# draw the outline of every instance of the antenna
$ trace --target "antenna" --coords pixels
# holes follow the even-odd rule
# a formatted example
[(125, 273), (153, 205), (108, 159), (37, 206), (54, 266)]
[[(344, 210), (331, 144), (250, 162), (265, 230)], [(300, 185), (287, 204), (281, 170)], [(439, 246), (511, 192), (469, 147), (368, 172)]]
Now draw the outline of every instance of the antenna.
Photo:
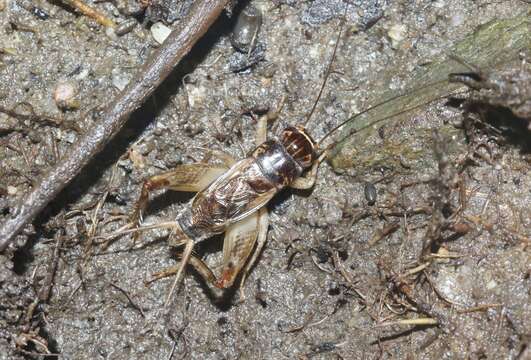
[(305, 127), (313, 114), (319, 101), (321, 97), (325, 87), (331, 71), (333, 63), (334, 62), (340, 39), (343, 29), (345, 21), (346, 13), (346, 7), (345, 12), (343, 19), (341, 20), (340, 27), (336, 40), (331, 58), (327, 68), (325, 72), (325, 76), (322, 84), (320, 90), (311, 110), (306, 119), (302, 124)]
[[(402, 97), (414, 94), (420, 91), (433, 86), (443, 83), (447, 83), (449, 79), (445, 79), (437, 81), (422, 86), (398, 95), (394, 96), (374, 105), (373, 105), (362, 111), (352, 116), (348, 119), (336, 126), (321, 138), (318, 142), (318, 146), (320, 146), (326, 138), (327, 138), (340, 128), (348, 123), (365, 114), (385, 104)], [(445, 98), (449, 96), (447, 93), (446, 95), (435, 98), (427, 102), (413, 106), (390, 115), (379, 119), (359, 129), (356, 129), (350, 132), (345, 138), (349, 136), (358, 131), (363, 130), (378, 123), (393, 117), (403, 114), (435, 101)]]

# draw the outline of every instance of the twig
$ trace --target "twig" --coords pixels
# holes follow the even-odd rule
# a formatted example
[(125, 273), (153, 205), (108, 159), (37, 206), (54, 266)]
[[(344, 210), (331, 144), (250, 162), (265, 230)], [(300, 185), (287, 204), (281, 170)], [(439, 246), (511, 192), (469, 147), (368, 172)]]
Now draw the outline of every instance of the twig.
[(458, 313), (462, 314), (467, 313), (484, 311), (488, 310), (492, 308), (503, 307), (504, 305), (505, 304), (494, 303), (492, 304), (483, 304), (465, 309), (457, 310)]
[(70, 301), (78, 290), (83, 286), (83, 282), (81, 280), (80, 282), (76, 288), (72, 291), (66, 300), (64, 304), (66, 306)]
[(279, 329), (281, 332), (286, 333), (293, 333), (298, 332), (304, 329), (313, 319), (315, 315), (315, 313), (311, 313), (307, 315), (305, 320), (301, 325), (295, 326), (285, 330)]
[(382, 239), (398, 230), (400, 226), (398, 222), (394, 222), (392, 223), (387, 225), (380, 229), (377, 229), (371, 238), (368, 242), (368, 246), (373, 246)]
[(186, 328), (189, 324), (188, 320), (186, 320), (184, 324), (180, 329), (176, 330), (170, 328), (168, 331), (168, 335), (169, 335), (173, 342), (172, 350), (171, 351), (168, 357), (168, 360), (172, 360), (179, 339), (182, 337), (185, 349), (184, 353), (180, 355), (182, 360), (183, 359), (187, 358), (188, 352), (188, 348), (186, 340), (186, 337), (183, 336), (183, 333)]
[(33, 303), (29, 304), (25, 315), (24, 322), (26, 324), (30, 324), (36, 309), (39, 303), (39, 298), (37, 297), (31, 302)]
[(110, 285), (124, 294), (133, 308), (138, 311), (143, 318), (145, 318), (145, 315), (141, 307), (140, 307), (134, 302), (126, 291), (117, 285), (113, 283), (110, 283)]
[(17, 349), (17, 351), (25, 355), (39, 357), (58, 357), (62, 354), (58, 353), (42, 353), (29, 351), (21, 349)]
[(63, 231), (58, 231), (57, 236), (56, 244), (53, 255), (52, 261), (49, 265), (43, 288), (39, 292), (39, 300), (45, 302), (49, 300), (54, 279), (56, 272), (59, 259), (59, 256), (64, 239)]
[(61, 0), (61, 2), (75, 9), (76, 9), (84, 15), (93, 19), (100, 24), (104, 26), (113, 28), (117, 25), (110, 19), (95, 8), (92, 7), (80, 0)]
[(168, 357), (168, 360), (171, 360), (175, 351), (175, 350), (177, 346), (177, 342), (175, 341), (174, 340), (173, 345), (171, 351)]
[(417, 318), (415, 319), (407, 319), (389, 322), (379, 324), (375, 325), (376, 328), (383, 327), (385, 327), (395, 325), (406, 325), (423, 326), (438, 325), (439, 323), (436, 319), (430, 318)]
[(91, 254), (92, 247), (95, 234), (99, 225), (98, 215), (106, 200), (110, 192), (110, 190), (113, 184), (117, 168), (117, 166), (115, 166), (112, 171), (111, 176), (107, 185), (106, 189), (102, 195), (96, 206), (95, 210), (93, 212), (91, 219), (91, 226), (87, 234), (87, 238), (85, 248), (85, 259), (88, 259)]
[(0, 227), (0, 252), (4, 250), (26, 224), (32, 221), (35, 217), (83, 168), (123, 126), (133, 111), (139, 108), (201, 37), (215, 21), (229, 0), (203, 0), (195, 2), (187, 17), (180, 22), (178, 27), (174, 30), (159, 49), (147, 62), (143, 68), (115, 100), (106, 107), (100, 120), (76, 143), (69, 150), (65, 158), (58, 162), (22, 200), (13, 217), (7, 219)]
[(343, 266), (339, 258), (338, 252), (336, 250), (333, 254), (333, 258), (334, 264), (336, 268), (341, 274), (349, 284), (355, 293), (362, 299), (365, 304), (367, 304), (367, 300), (366, 296), (359, 291), (355, 286), (354, 282)]
[(313, 255), (310, 255), (310, 257), (315, 266), (320, 270), (328, 274), (332, 274), (332, 271), (325, 268), (319, 264), (316, 260)]
[(422, 271), (428, 267), (430, 264), (431, 266), (431, 262), (426, 262), (414, 268), (408, 270), (404, 273), (401, 274), (397, 276), (398, 279), (402, 279), (415, 274)]

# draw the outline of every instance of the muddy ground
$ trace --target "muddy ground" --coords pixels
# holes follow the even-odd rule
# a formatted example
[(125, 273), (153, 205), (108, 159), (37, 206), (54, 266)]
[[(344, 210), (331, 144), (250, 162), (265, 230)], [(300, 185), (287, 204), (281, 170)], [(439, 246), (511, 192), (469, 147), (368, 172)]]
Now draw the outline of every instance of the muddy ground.
[[(181, 164), (202, 160), (205, 148), (223, 150), (240, 159), (253, 148), (256, 117), (288, 98), (273, 131), (286, 124), (300, 123), (309, 113), (323, 80), (344, 14), (346, 21), (327, 86), (308, 127), (317, 140), (347, 117), (385, 98), (414, 88), (416, 75), (445, 58), (460, 44), (492, 24), (500, 33), (484, 47), (494, 50), (513, 28), (497, 26), (493, 21), (527, 19), (530, 9), (527, 1), (316, 1), (264, 0), (251, 2), (263, 12), (263, 21), (253, 52), (238, 53), (229, 40), (235, 19), (224, 16), (118, 136), (0, 257), (0, 359), (46, 358), (83, 359), (312, 359), (419, 358), (522, 359), (531, 357), (531, 276), (529, 242), (531, 223), (530, 135), (525, 118), (515, 118), (505, 107), (507, 98), (459, 92), (452, 101), (440, 100), (374, 126), (373, 132), (343, 146), (335, 158), (322, 166), (313, 191), (283, 191), (271, 203), (268, 242), (244, 285), (245, 300), (236, 288), (221, 302), (214, 301), (199, 277), (188, 274), (167, 311), (163, 304), (172, 282), (171, 278), (144, 285), (152, 274), (178, 262), (177, 253), (168, 246), (164, 229), (143, 233), (136, 245), (126, 236), (103, 248), (100, 237), (124, 225), (145, 178)], [(154, 4), (147, 14), (129, 15), (137, 6), (135, 1), (100, 2), (93, 5), (117, 23), (130, 19), (139, 24), (121, 37), (58, 2), (31, 2), (0, 0), (0, 221), (16, 211), (17, 198), (69, 150), (69, 146), (98, 119), (98, 113), (134, 75), (157, 45), (149, 29), (158, 16), (171, 27), (186, 13), (188, 2)], [(529, 20), (516, 20), (526, 30), (523, 42), (507, 41), (501, 55), (475, 61), (489, 64), (484, 73), (507, 74), (503, 84), (529, 90)], [(173, 218), (193, 195), (168, 192), (155, 196), (144, 219), (147, 224)], [(200, 244), (197, 250), (215, 270), (219, 263), (222, 237)], [(56, 104), (54, 91), (62, 82), (72, 85), (77, 93), (72, 103)], [(15, 116), (31, 111), (39, 116), (30, 120)], [(454, 60), (452, 71), (471, 71)], [(530, 93), (518, 92), (520, 105)]]

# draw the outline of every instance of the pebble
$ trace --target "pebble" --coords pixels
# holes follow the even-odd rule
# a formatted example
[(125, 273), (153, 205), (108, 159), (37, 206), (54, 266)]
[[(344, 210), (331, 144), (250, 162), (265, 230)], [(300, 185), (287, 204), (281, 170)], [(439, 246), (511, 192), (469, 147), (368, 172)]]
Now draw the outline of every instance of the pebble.
[(377, 197), (377, 193), (375, 185), (369, 182), (367, 182), (364, 187), (364, 194), (368, 205), (371, 206), (375, 204)]
[(128, 74), (119, 69), (113, 69), (111, 73), (111, 79), (112, 83), (117, 89), (121, 91), (125, 89), (125, 88), (129, 83), (132, 77)]
[(457, 13), (450, 17), (450, 24), (455, 27), (462, 25), (465, 21), (465, 17), (463, 13), (459, 12), (457, 12)]
[(71, 82), (59, 82), (54, 90), (53, 95), (54, 100), (58, 108), (62, 110), (73, 110), (79, 108), (80, 104), (76, 97), (77, 93), (77, 89), (75, 85)]
[(128, 19), (118, 24), (115, 30), (116, 35), (121, 36), (122, 36), (132, 31), (137, 24), (139, 22), (134, 18), (130, 19)]
[(79, 73), (79, 74), (75, 76), (75, 79), (79, 81), (85, 79), (90, 73), (90, 69), (88, 68), (83, 68)]
[(127, 17), (133, 17), (144, 13), (145, 9), (140, 1), (134, 0), (114, 0), (113, 5), (115, 6), (119, 13)]
[(405, 25), (401, 24), (393, 24), (388, 30), (387, 34), (391, 41), (391, 47), (393, 48), (397, 48), (400, 43), (405, 39), (405, 36), (407, 32), (407, 28)]
[(498, 285), (496, 281), (495, 280), (491, 280), (487, 283), (486, 288), (490, 290), (491, 290), (497, 287)]
[(150, 30), (152, 35), (154, 39), (157, 43), (162, 44), (169, 35), (171, 33), (171, 29), (165, 25), (161, 22), (158, 22), (153, 24)]
[(259, 9), (251, 5), (247, 5), (241, 12), (238, 17), (230, 39), (233, 46), (239, 51), (243, 53), (249, 52), (257, 43), (256, 39), (262, 24), (262, 14)]
[(7, 187), (7, 191), (8, 195), (16, 195), (18, 191), (18, 188), (14, 186), (8, 185)]
[(323, 205), (324, 215), (324, 216), (326, 223), (326, 225), (334, 225), (338, 223), (342, 219), (343, 213), (342, 209), (334, 202), (328, 202)]
[(74, 143), (77, 139), (77, 137), (74, 132), (70, 131), (63, 131), (59, 130), (56, 135), (56, 138), (59, 140), (64, 141), (70, 144)]
[(105, 29), (105, 33), (109, 39), (113, 40), (117, 40), (118, 37), (115, 31), (115, 28), (113, 27), (106, 27)]

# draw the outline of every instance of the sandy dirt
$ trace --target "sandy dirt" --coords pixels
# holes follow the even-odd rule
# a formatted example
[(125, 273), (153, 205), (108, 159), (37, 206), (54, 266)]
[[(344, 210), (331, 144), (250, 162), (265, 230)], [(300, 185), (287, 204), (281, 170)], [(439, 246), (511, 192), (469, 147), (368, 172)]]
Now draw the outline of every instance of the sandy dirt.
[[(531, 260), (529, 247), (531, 216), (530, 133), (525, 119), (513, 117), (503, 102), (488, 92), (467, 92), (460, 86), (454, 100), (440, 100), (378, 125), (344, 145), (334, 159), (322, 165), (313, 191), (283, 191), (269, 204), (270, 220), (267, 244), (242, 288), (246, 298), (241, 300), (238, 285), (219, 304), (214, 301), (199, 277), (189, 272), (167, 311), (163, 308), (172, 278), (144, 285), (153, 273), (178, 263), (177, 252), (166, 244), (166, 230), (144, 232), (135, 245), (126, 235), (104, 249), (98, 236), (109, 234), (126, 222), (145, 178), (184, 163), (198, 162), (205, 156), (204, 148), (222, 150), (242, 159), (254, 147), (256, 117), (287, 99), (279, 118), (270, 129), (273, 137), (284, 125), (303, 122), (315, 102), (340, 29), (341, 17), (346, 19), (329, 80), (308, 127), (316, 140), (350, 116), (388, 97), (411, 89), (415, 75), (449, 55), (456, 45), (496, 20), (529, 17), (530, 5), (524, 1), (319, 1), (263, 0), (250, 2), (264, 14), (253, 52), (238, 53), (230, 41), (236, 17), (223, 16), (180, 66), (110, 144), (0, 257), (0, 359), (456, 359), (531, 359)], [(17, 200), (98, 118), (98, 113), (136, 73), (157, 46), (149, 27), (160, 19), (172, 28), (186, 13), (190, 1), (155, 2), (146, 14), (130, 16), (139, 6), (134, 0), (90, 3), (115, 22), (132, 21), (137, 26), (121, 37), (58, 2), (35, 1), (42, 14), (24, 0), (0, 0), (0, 106), (24, 114), (35, 112), (39, 119), (25, 120), (0, 112), (0, 221), (16, 211)], [(512, 61), (481, 69), (485, 74), (509, 74), (503, 83), (512, 88), (529, 80), (529, 48), (511, 50)], [(193, 195), (162, 191), (152, 199), (144, 221), (150, 223), (173, 219)], [(221, 256), (222, 236), (198, 245), (197, 252), (217, 271)], [(74, 102), (57, 104), (53, 92), (66, 84), (75, 90)], [(472, 71), (455, 62), (454, 72)], [(523, 103), (529, 93), (516, 94)]]

